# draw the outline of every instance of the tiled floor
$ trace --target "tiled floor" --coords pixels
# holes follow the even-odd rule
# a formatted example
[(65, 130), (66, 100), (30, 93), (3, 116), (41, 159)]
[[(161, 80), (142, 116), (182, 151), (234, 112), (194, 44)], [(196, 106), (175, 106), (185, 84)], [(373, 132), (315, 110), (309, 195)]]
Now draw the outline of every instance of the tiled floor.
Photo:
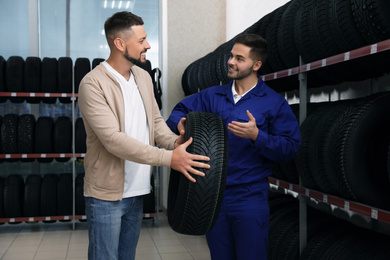
[[(59, 222), (55, 223), (32, 223), (6, 224), (0, 225), (0, 260), (54, 260), (58, 259), (67, 260), (76, 260), (87, 259), (87, 250), (88, 244), (87, 223), (76, 223), (76, 229), (72, 231), (72, 224), (68, 222)], [(192, 236), (182, 235), (175, 232), (169, 227), (166, 217), (164, 213), (160, 213), (156, 220), (144, 220), (137, 249), (136, 260), (210, 260), (209, 252), (206, 241), (204, 236)]]

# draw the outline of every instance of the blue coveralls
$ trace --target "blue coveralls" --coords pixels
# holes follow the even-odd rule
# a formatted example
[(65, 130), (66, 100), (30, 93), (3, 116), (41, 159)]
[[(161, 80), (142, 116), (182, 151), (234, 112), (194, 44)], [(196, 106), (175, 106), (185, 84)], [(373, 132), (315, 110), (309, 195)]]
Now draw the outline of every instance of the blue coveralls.
[(196, 94), (189, 96), (176, 105), (167, 121), (168, 126), (177, 133), (177, 124), (188, 112), (195, 111), (211, 112), (217, 114), (223, 119), (226, 125), (232, 121), (245, 122), (249, 121), (246, 111), (249, 110), (255, 118), (259, 133), (256, 141), (237, 137), (228, 130), (229, 140), (229, 156), (227, 178), (223, 201), (217, 222), (211, 231), (206, 236), (210, 251), (213, 260), (252, 260), (267, 259), (269, 218), (268, 195), (268, 181), (267, 177), (271, 174), (274, 162), (287, 163), (293, 159), (301, 143), (298, 122), (285, 98), (267, 86), (259, 76), (258, 84), (235, 104), (233, 100), (232, 87), (232, 82), (225, 85), (208, 88)]

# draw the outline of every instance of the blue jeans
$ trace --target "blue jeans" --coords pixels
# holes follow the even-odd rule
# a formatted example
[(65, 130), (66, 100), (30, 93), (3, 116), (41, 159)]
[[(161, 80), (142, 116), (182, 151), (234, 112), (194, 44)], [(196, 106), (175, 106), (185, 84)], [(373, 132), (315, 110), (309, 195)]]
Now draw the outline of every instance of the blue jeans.
[(106, 201), (97, 199), (90, 197), (85, 197), (86, 207), (86, 212), (88, 223), (89, 242), (88, 255), (88, 260), (96, 260), (100, 259), (107, 260), (128, 260), (135, 259), (136, 248), (139, 237), (142, 222), (143, 204), (143, 196), (127, 198), (118, 201)]

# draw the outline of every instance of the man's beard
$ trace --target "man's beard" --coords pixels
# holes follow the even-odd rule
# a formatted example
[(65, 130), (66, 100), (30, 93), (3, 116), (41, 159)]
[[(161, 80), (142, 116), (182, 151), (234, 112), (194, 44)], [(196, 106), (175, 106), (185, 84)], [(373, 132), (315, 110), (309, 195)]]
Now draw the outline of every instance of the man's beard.
[(130, 56), (128, 53), (127, 48), (126, 51), (124, 55), (125, 58), (134, 65), (143, 64), (147, 61), (146, 60), (144, 61), (141, 60), (141, 56), (139, 59), (136, 59)]
[(253, 70), (253, 66), (252, 66), (246, 70), (243, 71), (238, 73), (236, 76), (229, 76), (229, 72), (227, 76), (230, 80), (239, 80), (243, 79), (247, 77), (251, 74)]

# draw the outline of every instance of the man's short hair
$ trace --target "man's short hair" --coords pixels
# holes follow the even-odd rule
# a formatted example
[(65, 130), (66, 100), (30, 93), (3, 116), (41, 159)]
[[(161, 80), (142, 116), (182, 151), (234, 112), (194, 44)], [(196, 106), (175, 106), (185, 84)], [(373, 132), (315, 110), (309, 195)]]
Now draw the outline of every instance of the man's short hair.
[(130, 12), (124, 11), (120, 12), (118, 12), (114, 14), (109, 18), (105, 21), (104, 28), (107, 41), (110, 45), (117, 36), (118, 38), (118, 33), (123, 32), (121, 31), (129, 30), (132, 26), (137, 25), (143, 25), (144, 23), (141, 17), (138, 16)]
[(250, 55), (250, 56), (253, 61), (257, 61), (259, 60), (263, 62), (263, 64), (266, 60), (268, 55), (268, 51), (267, 42), (264, 38), (259, 35), (255, 34), (242, 34), (233, 39), (235, 43), (237, 43), (242, 44), (251, 48)]

